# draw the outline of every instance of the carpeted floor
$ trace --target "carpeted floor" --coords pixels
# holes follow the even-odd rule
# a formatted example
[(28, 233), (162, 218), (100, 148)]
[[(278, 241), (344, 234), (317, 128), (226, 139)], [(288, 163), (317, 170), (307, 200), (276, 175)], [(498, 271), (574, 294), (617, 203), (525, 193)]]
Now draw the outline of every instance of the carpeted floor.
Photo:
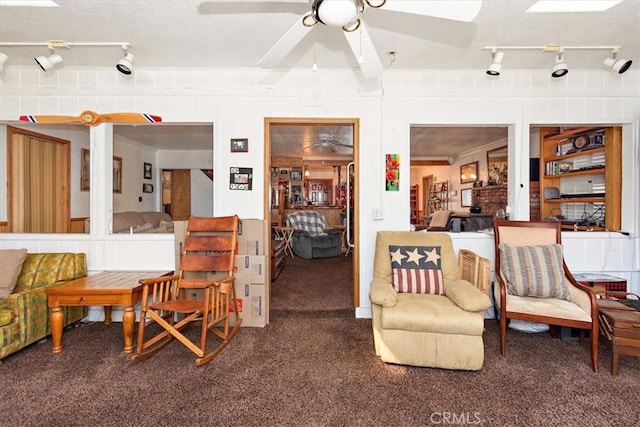
[[(529, 334), (509, 331), (507, 358), (499, 356), (498, 331), (495, 321), (487, 319), (485, 337), (485, 366), (478, 373), (391, 365), (381, 362), (374, 354), (370, 320), (331, 316), (316, 310), (315, 314), (296, 314), (286, 310), (274, 312), (266, 328), (244, 328), (218, 357), (204, 367), (196, 367), (191, 353), (176, 341), (150, 360), (135, 363), (122, 353), (122, 333), (120, 325), (86, 324), (64, 332), (64, 352), (55, 356), (50, 353), (50, 342), (36, 344), (4, 359), (0, 367), (0, 424), (10, 426), (399, 426), (470, 424), (493, 426), (630, 426), (640, 424), (640, 358), (620, 357), (620, 374), (613, 378), (610, 373), (611, 351), (603, 345), (600, 354), (600, 373), (591, 372), (588, 345), (571, 340), (551, 339), (547, 333)], [(307, 287), (314, 280), (298, 272), (300, 281)], [(307, 274), (319, 275), (308, 267)], [(277, 295), (272, 303), (277, 308)], [(326, 263), (323, 272), (331, 269)]]

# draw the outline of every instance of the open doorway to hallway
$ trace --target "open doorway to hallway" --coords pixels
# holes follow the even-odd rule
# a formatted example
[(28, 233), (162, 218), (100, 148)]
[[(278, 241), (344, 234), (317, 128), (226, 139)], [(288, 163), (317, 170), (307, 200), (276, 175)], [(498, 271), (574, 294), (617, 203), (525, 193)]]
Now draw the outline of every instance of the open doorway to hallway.
[[(344, 227), (345, 249), (349, 248), (350, 269), (352, 274), (343, 276), (340, 280), (349, 282), (343, 284), (352, 290), (349, 305), (352, 309), (359, 305), (358, 248), (354, 243), (358, 241), (358, 190), (357, 167), (352, 161), (358, 158), (359, 134), (359, 120), (354, 118), (322, 119), (294, 118), (265, 118), (265, 216), (273, 227), (286, 225), (287, 215), (299, 211), (316, 211), (324, 216), (329, 226)], [(299, 259), (295, 258), (295, 265), (302, 264), (306, 272), (322, 277), (322, 272), (331, 261), (327, 259)], [(275, 280), (272, 289), (279, 285)]]

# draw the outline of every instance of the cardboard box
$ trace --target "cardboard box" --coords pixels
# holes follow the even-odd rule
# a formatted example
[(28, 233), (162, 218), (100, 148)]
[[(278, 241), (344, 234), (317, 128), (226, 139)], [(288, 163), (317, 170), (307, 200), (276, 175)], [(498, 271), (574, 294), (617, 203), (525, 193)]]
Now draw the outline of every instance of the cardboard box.
[[(269, 322), (269, 314), (267, 292), (267, 285), (263, 284), (247, 283), (236, 281), (236, 302), (235, 307), (237, 307), (242, 321), (241, 327), (265, 327)], [(235, 325), (235, 315), (230, 315), (230, 325)]]
[(268, 272), (268, 268), (269, 257), (265, 256), (237, 255), (235, 258), (235, 265), (236, 273), (235, 271), (236, 282), (263, 284), (267, 284)]
[(185, 221), (174, 221), (174, 231), (175, 253), (175, 264), (174, 271), (178, 271), (180, 267), (181, 254), (185, 239), (187, 230), (188, 221), (184, 220)]
[(237, 255), (266, 255), (268, 249), (266, 246), (270, 240), (267, 239), (267, 221), (258, 219), (240, 219), (238, 226), (238, 233), (237, 237), (238, 247)]

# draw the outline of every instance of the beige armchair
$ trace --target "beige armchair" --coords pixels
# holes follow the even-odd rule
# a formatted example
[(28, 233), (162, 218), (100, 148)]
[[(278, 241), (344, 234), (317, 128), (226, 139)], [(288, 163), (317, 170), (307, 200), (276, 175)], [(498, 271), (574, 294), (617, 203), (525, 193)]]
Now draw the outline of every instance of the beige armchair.
[(589, 330), (591, 338), (591, 358), (593, 371), (598, 372), (598, 312), (595, 294), (587, 287), (577, 282), (564, 262), (561, 243), (561, 228), (559, 222), (535, 222), (494, 220), (496, 291), (496, 302), (499, 311), (500, 333), (500, 348), (502, 356), (506, 356), (506, 338), (507, 326), (510, 319), (516, 319), (541, 323), (550, 325), (550, 333), (555, 337), (555, 326), (561, 326)]
[[(483, 333), (484, 329), (484, 311), (491, 306), (489, 297), (468, 281), (461, 279), (461, 273), (450, 236), (445, 233), (423, 233), (400, 231), (381, 231), (377, 233), (374, 266), (374, 276), (371, 283), (370, 296), (372, 307), (372, 320), (375, 350), (384, 362), (417, 366), (467, 370), (480, 370), (484, 361)], [(409, 289), (417, 281), (399, 279), (404, 273), (412, 277), (423, 274), (430, 277), (427, 286), (422, 288), (423, 292), (427, 289), (433, 293), (419, 293), (417, 287)]]

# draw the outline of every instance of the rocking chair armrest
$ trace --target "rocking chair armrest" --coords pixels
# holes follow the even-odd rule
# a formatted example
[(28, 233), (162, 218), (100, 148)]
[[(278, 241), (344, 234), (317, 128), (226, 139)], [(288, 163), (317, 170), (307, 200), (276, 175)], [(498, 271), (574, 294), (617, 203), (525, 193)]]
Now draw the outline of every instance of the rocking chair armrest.
[(198, 289), (202, 289), (226, 283), (232, 282), (236, 279), (232, 276), (225, 276), (223, 277), (213, 278), (204, 280), (202, 279), (181, 279), (180, 286), (181, 288)]
[(172, 275), (160, 276), (159, 277), (140, 279), (139, 282), (140, 284), (145, 285), (152, 285), (158, 283), (175, 280), (179, 279), (179, 275), (173, 274)]

